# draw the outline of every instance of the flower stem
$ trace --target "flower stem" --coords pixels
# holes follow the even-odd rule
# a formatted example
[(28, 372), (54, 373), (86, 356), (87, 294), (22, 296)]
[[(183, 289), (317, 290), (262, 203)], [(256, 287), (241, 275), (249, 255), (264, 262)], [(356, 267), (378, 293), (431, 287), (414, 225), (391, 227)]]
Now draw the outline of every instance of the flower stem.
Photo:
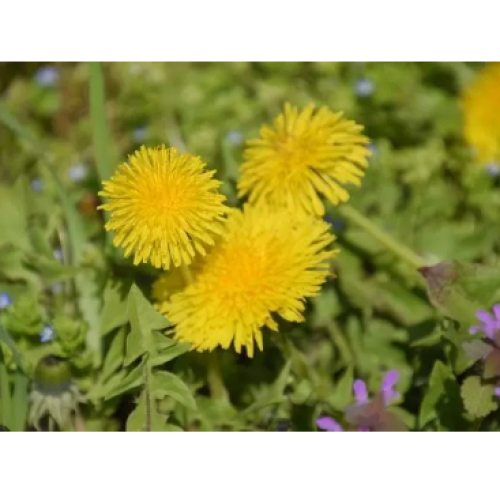
[(345, 218), (364, 230), (397, 256), (408, 263), (413, 267), (417, 269), (427, 265), (426, 261), (412, 250), (403, 244), (399, 242), (391, 236), (382, 230), (354, 208), (349, 205), (345, 205), (339, 208), (340, 212)]
[(207, 378), (208, 384), (212, 398), (215, 399), (228, 401), (229, 399), (227, 391), (223, 381), (220, 366), (220, 362), (219, 355), (217, 351), (213, 351), (207, 355)]

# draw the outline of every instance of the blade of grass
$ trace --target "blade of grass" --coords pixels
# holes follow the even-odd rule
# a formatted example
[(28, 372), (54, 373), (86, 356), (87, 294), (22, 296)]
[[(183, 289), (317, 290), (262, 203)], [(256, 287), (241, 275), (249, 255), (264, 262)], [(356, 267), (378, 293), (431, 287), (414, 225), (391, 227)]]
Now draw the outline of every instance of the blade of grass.
[(7, 369), (3, 363), (0, 363), (0, 423), (6, 426), (12, 430), (12, 425), (11, 396), (9, 380)]
[(90, 62), (90, 69), (89, 87), (90, 105), (90, 113), (92, 125), (94, 152), (98, 174), (101, 181), (109, 179), (113, 172), (114, 159), (113, 156), (113, 145), (111, 139), (111, 135), (106, 117), (104, 78), (101, 62)]
[(28, 411), (29, 401), (29, 382), (27, 376), (21, 372), (17, 371), (14, 377), (13, 411), (12, 424), (11, 430), (17, 432), (22, 432), (25, 428)]

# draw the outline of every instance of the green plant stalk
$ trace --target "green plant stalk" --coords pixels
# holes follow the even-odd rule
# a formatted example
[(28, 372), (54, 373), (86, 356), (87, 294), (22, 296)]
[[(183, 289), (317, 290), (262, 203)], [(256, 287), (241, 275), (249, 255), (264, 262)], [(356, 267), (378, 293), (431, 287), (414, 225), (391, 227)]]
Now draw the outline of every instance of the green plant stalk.
[(101, 181), (109, 179), (113, 172), (112, 149), (111, 136), (106, 117), (104, 78), (103, 74), (101, 62), (89, 62), (89, 89), (90, 109), (93, 137), (94, 152), (98, 174)]
[(9, 377), (8, 372), (6, 366), (2, 363), (0, 363), (0, 423), (6, 426), (10, 429), (12, 429), (11, 393), (10, 388)]
[(412, 250), (389, 235), (350, 205), (344, 205), (339, 207), (339, 211), (343, 217), (364, 230), (373, 237), (380, 243), (397, 256), (411, 265), (413, 268), (418, 269), (427, 265), (426, 261)]
[(216, 350), (207, 354), (207, 379), (212, 399), (228, 401), (229, 399), (228, 395), (227, 390), (224, 384), (221, 372), (219, 354)]

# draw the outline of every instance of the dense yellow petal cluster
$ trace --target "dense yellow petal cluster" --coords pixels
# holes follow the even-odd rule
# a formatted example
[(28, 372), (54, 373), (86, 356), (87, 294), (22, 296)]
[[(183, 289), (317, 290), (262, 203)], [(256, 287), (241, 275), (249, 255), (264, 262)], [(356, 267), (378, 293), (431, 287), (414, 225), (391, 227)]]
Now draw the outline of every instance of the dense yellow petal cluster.
[(486, 163), (500, 161), (500, 63), (490, 63), (466, 91), (464, 97), (464, 135), (466, 140), (476, 151), (479, 161)]
[(225, 197), (217, 192), (220, 182), (213, 179), (214, 171), (208, 171), (200, 158), (189, 154), (181, 154), (174, 148), (148, 148), (144, 147), (129, 157), (128, 163), (122, 164), (110, 180), (103, 182), (104, 188), (99, 194), (109, 200), (99, 208), (110, 212), (111, 216), (106, 225), (106, 230), (115, 232), (114, 245), (124, 247), (126, 257), (134, 253), (134, 264), (150, 262), (154, 267), (168, 269), (172, 266), (189, 265), (197, 253), (205, 255), (205, 246), (214, 245), (214, 235), (221, 234), (223, 217), (229, 209), (224, 205)]
[(236, 210), (229, 215), (222, 238), (207, 256), (193, 283), (161, 305), (161, 309), (173, 324), (177, 339), (189, 342), (199, 351), (212, 350), (219, 346), (228, 349), (233, 342), (236, 351), (240, 352), (245, 346), (248, 356), (254, 356), (254, 341), (261, 350), (263, 345), (262, 329), (265, 325), (277, 331), (276, 315), (288, 320), (299, 322), (304, 320), (305, 298), (317, 295), (330, 272), (330, 261), (338, 252), (329, 248), (334, 238), (327, 223), (304, 214), (296, 216), (285, 210), (269, 211), (266, 206), (247, 206), (242, 211)]
[(369, 140), (360, 133), (364, 128), (353, 121), (342, 119), (342, 112), (334, 113), (324, 106), (315, 112), (314, 105), (308, 105), (302, 112), (286, 103), (283, 113), (275, 119), (274, 128), (267, 126), (262, 127), (259, 139), (248, 141), (241, 170), (241, 175), (238, 185), (238, 196), (247, 196), (252, 204), (263, 202), (273, 207), (284, 206), (290, 208), (294, 213), (301, 211), (322, 216), (325, 212), (321, 194), (334, 205), (348, 200), (349, 194), (343, 186), (350, 184), (358, 186), (368, 164), (369, 150), (366, 146)]

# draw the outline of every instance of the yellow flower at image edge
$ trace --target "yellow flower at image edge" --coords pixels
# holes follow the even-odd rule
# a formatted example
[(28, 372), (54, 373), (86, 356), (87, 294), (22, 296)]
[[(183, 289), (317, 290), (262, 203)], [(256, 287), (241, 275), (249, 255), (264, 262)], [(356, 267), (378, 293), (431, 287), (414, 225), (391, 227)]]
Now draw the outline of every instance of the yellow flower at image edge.
[(476, 150), (480, 162), (500, 162), (500, 63), (490, 63), (466, 91), (464, 97), (464, 135), (467, 142)]
[(367, 147), (368, 139), (361, 134), (363, 127), (354, 122), (342, 119), (342, 112), (334, 113), (324, 106), (314, 113), (314, 105), (308, 105), (302, 112), (286, 103), (283, 113), (276, 118), (273, 128), (266, 126), (262, 127), (259, 139), (248, 141), (241, 170), (241, 175), (238, 185), (238, 193), (240, 197), (248, 195), (251, 203), (265, 202), (273, 206), (286, 206), (296, 211), (300, 210), (320, 216), (324, 216), (324, 205), (319, 195), (322, 195), (334, 205), (348, 200), (349, 194), (343, 186), (349, 184), (359, 186), (371, 153)]
[(234, 211), (228, 218), (222, 239), (209, 253), (193, 283), (161, 306), (161, 310), (173, 324), (177, 340), (190, 342), (197, 351), (212, 350), (219, 346), (227, 350), (234, 341), (234, 348), (239, 353), (244, 346), (248, 355), (253, 357), (255, 341), (261, 351), (263, 347), (262, 328), (266, 326), (276, 331), (278, 326), (273, 315), (278, 315), (289, 321), (300, 322), (304, 320), (305, 298), (317, 295), (321, 286), (330, 274), (331, 260), (338, 252), (328, 248), (334, 239), (326, 222), (303, 215), (292, 221), (288, 211), (268, 211), (263, 207), (255, 207), (247, 205), (243, 211)]
[(205, 165), (200, 158), (189, 154), (181, 154), (174, 148), (148, 148), (144, 147), (130, 156), (128, 162), (121, 165), (111, 179), (103, 182), (104, 190), (98, 194), (107, 198), (108, 202), (98, 208), (111, 212), (111, 216), (106, 225), (106, 230), (115, 232), (114, 245), (124, 247), (126, 257), (134, 253), (134, 264), (150, 262), (154, 267), (169, 269), (172, 263), (175, 267), (190, 264), (197, 252), (202, 255), (206, 253), (205, 246), (214, 244), (214, 235), (220, 234), (224, 217), (228, 210), (224, 203), (225, 197), (216, 191), (221, 183), (213, 178), (214, 171), (205, 170)]

